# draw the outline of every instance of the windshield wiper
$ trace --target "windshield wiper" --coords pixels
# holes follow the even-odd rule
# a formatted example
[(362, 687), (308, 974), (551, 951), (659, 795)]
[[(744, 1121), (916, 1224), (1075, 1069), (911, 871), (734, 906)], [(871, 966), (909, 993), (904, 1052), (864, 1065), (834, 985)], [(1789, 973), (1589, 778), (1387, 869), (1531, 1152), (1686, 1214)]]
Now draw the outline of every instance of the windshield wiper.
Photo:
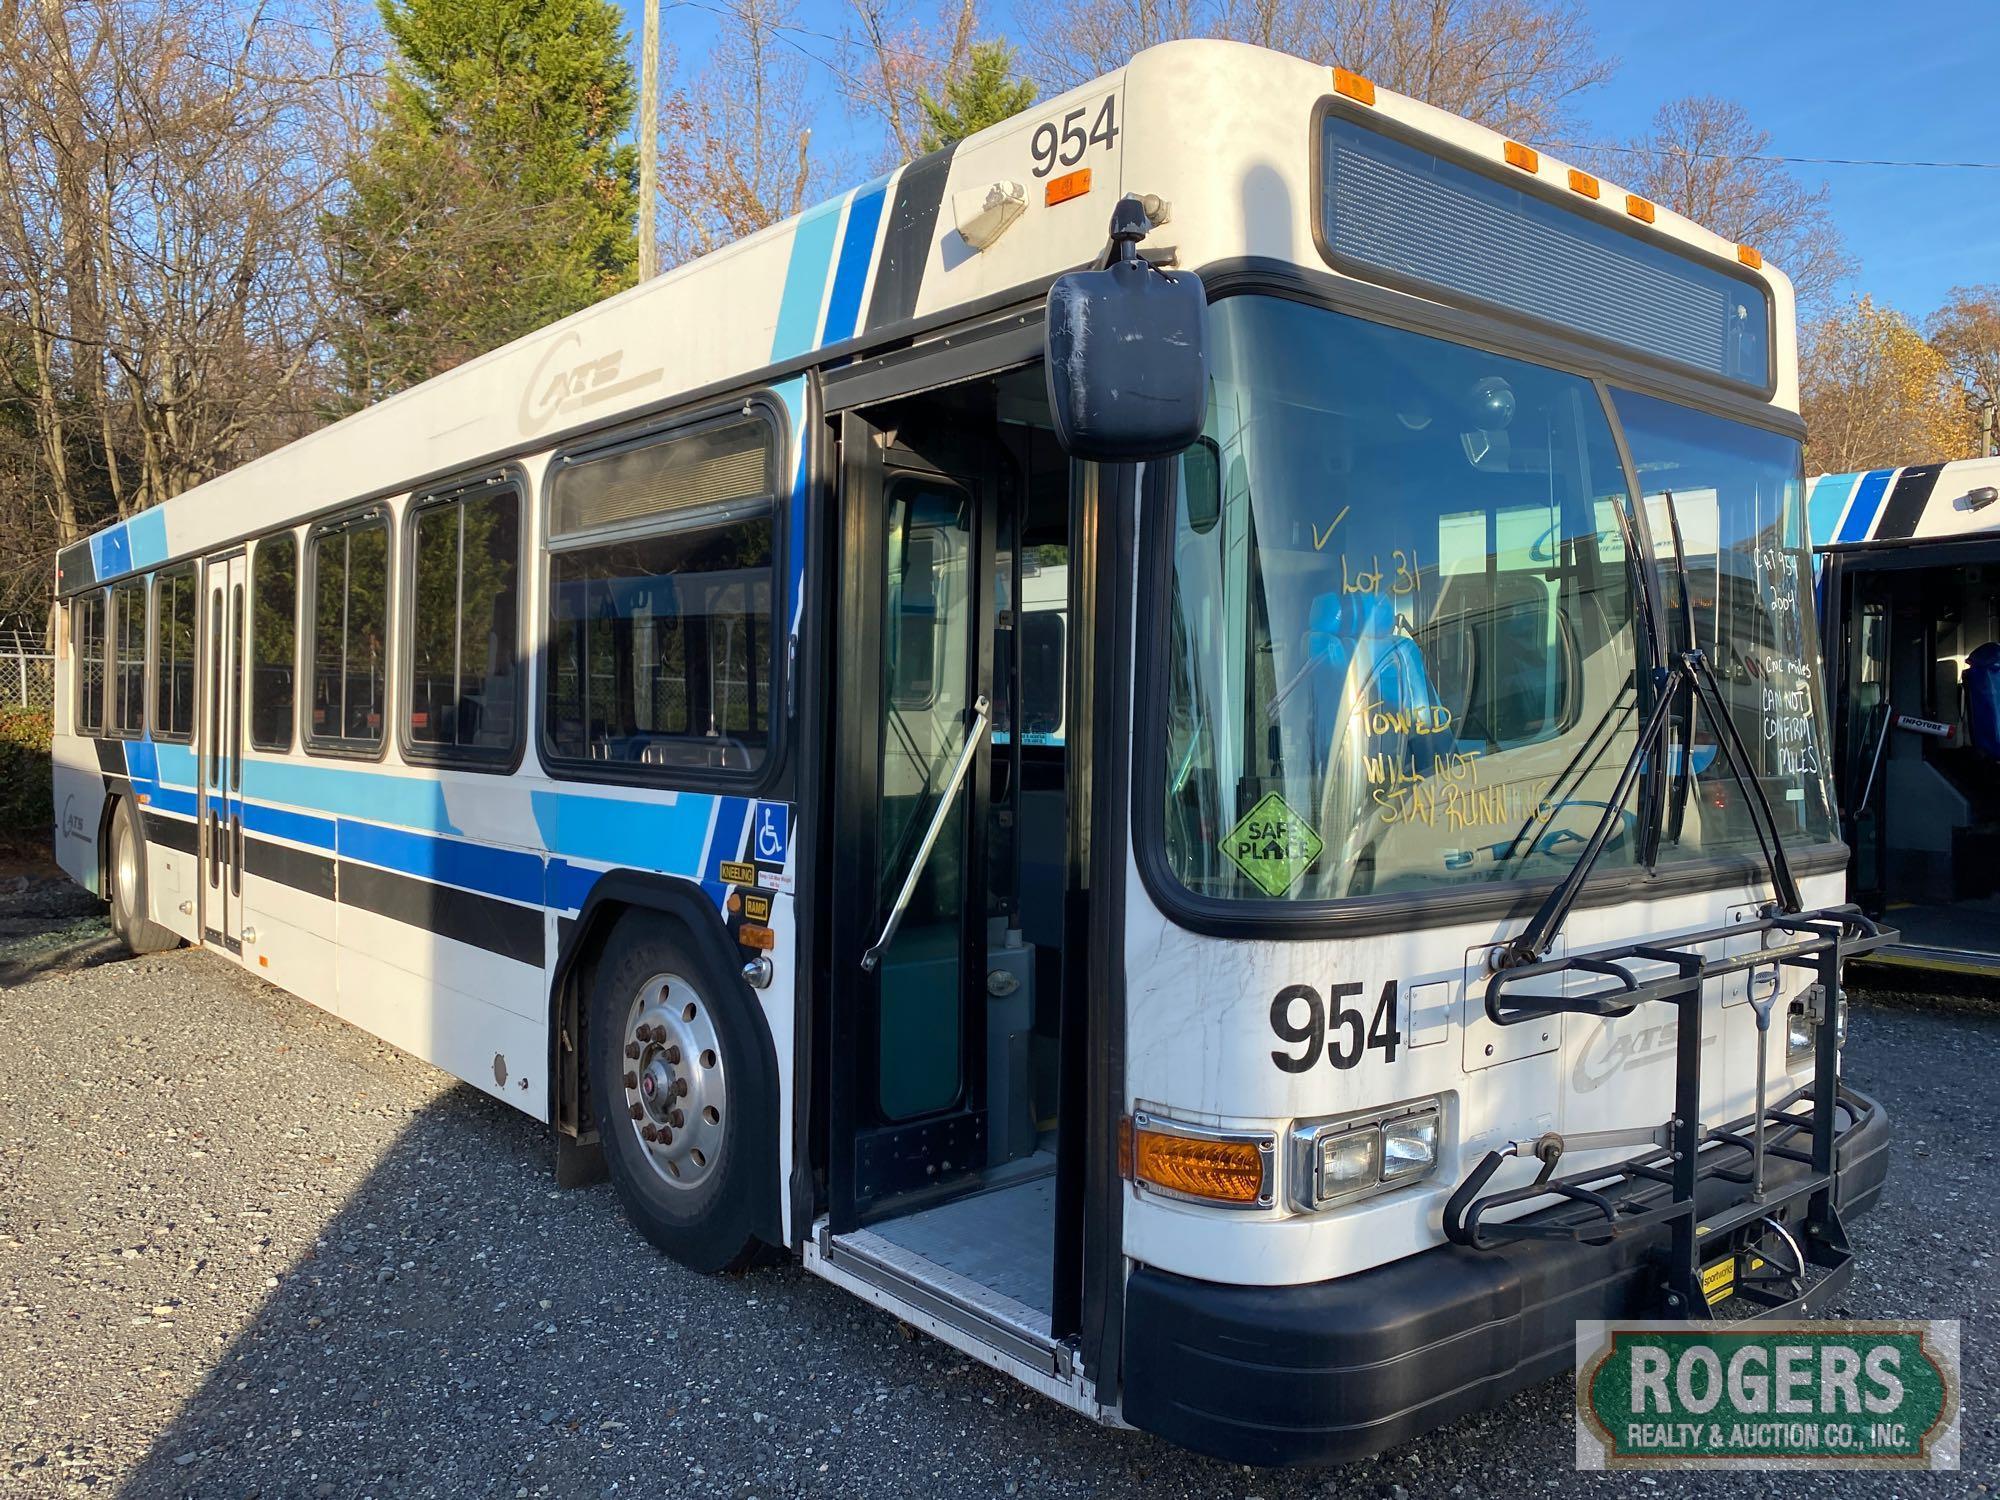
[(1635, 783), (1685, 694), (1689, 732), (1675, 776), (1672, 827), (1680, 831), (1691, 781), (1692, 728), (1697, 700), (1715, 725), (1718, 742), (1745, 796), (1754, 830), (1771, 877), (1779, 909), (1787, 915), (1802, 912), (1803, 904), (1775, 819), (1707, 657), (1697, 646), (1684, 546), (1671, 491), (1664, 492), (1687, 646), (1665, 667), (1655, 670), (1656, 699), (1600, 820), (1568, 874), (1548, 895), (1525, 930), (1504, 949), (1503, 965), (1509, 967), (1538, 962), (1547, 955), (1609, 840)]

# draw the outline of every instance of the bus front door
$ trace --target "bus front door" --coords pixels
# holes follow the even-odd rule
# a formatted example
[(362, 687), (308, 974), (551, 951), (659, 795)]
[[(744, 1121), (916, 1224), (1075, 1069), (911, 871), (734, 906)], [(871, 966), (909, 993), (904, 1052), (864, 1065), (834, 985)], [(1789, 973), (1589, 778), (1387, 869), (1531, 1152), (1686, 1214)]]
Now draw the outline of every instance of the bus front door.
[(987, 1161), (979, 1016), (987, 971), (985, 815), (989, 792), (992, 673), (992, 515), (978, 478), (944, 472), (861, 417), (844, 417), (845, 551), (849, 561), (838, 670), (841, 733), (836, 811), (841, 870), (835, 1015), (835, 1104), (846, 1124), (835, 1131), (835, 1226), (884, 1198), (942, 1185)]
[(201, 925), (204, 941), (242, 953), (242, 885), (244, 844), (242, 806), (244, 592), (246, 560), (241, 552), (207, 561), (204, 568), (200, 711), (197, 734), (200, 786), (199, 824)]

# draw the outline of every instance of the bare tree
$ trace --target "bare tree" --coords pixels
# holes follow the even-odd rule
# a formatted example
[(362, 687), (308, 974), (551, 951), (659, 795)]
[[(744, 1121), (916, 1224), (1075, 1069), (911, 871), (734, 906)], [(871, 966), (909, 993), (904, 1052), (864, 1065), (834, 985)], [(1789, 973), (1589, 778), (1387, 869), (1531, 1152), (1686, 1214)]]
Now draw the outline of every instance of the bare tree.
[(1820, 312), (1856, 268), (1828, 205), (1828, 186), (1809, 187), (1772, 156), (1770, 134), (1756, 127), (1740, 104), (1711, 96), (1689, 96), (1662, 105), (1647, 134), (1598, 154), (1605, 175), (1737, 242), (1752, 245), (1790, 277), (1805, 314)]
[(365, 51), (338, 0), (274, 0), (245, 7), (186, 7), (163, 0), (8, 0), (0, 15), (0, 389), (18, 434), (32, 433), (29, 471), (12, 473), (0, 499), (8, 544), (47, 585), (49, 553), (105, 520), (154, 504), (314, 424), (324, 397), (315, 230), (319, 207), (337, 177), (347, 120), (366, 89)]
[(918, 99), (925, 90), (936, 94), (965, 71), (979, 22), (975, 0), (945, 0), (932, 25), (917, 19), (906, 0), (849, 0), (851, 18), (844, 38), (850, 54), (863, 60), (857, 70), (843, 77), (843, 93), (851, 110), (878, 119), (887, 135), (886, 148), (892, 163), (921, 155), (925, 121)]
[(1178, 0), (1024, 0), (1019, 13), (1026, 47), (1036, 79), (1051, 89), (1071, 87), (1124, 64), (1138, 49), (1187, 36), (1238, 40), (1353, 69), (1379, 84), (1517, 136), (1542, 140), (1568, 125), (1575, 98), (1610, 77), (1616, 62), (1600, 56), (1582, 7), (1568, 0)]
[(811, 59), (795, 41), (790, 0), (733, 0), (705, 67), (666, 94), (660, 105), (661, 264), (666, 267), (699, 256), (799, 212), (814, 202), (829, 168), (812, 146), (813, 112), (806, 85)]

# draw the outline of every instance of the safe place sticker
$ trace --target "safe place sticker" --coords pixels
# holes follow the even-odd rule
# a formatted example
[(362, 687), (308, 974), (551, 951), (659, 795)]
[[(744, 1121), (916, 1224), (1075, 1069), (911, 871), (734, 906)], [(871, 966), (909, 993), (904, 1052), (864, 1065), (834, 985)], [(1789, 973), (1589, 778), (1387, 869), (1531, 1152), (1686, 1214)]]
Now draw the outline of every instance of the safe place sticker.
[(1323, 853), (1324, 843), (1314, 828), (1275, 792), (1264, 796), (1224, 839), (1221, 851), (1256, 885), (1273, 898), (1284, 895)]

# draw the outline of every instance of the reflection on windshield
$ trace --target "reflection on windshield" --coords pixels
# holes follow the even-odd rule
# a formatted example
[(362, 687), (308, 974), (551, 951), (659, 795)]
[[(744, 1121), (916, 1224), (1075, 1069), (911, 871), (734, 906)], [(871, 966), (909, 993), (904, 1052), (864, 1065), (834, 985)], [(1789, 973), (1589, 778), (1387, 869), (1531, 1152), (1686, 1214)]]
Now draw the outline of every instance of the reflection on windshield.
[[(1594, 387), (1579, 377), (1297, 303), (1236, 297), (1213, 308), (1213, 397), (1206, 436), (1182, 457), (1174, 548), (1166, 757), (1166, 843), (1170, 866), (1191, 891), (1212, 897), (1316, 900), (1560, 875), (1596, 826), (1636, 737), (1645, 655), (1626, 539), (1633, 523), (1611, 430)], [(1737, 559), (1741, 537), (1765, 534), (1797, 472), (1796, 445), (1772, 485), (1710, 479), (1712, 522), (1681, 506), (1690, 554)], [(1710, 776), (1673, 853), (1735, 839), (1737, 809), (1715, 806)], [(1638, 811), (1625, 808), (1599, 868), (1631, 868), (1638, 853)], [(1755, 639), (1790, 642), (1801, 662), (1813, 659), (1809, 621), (1801, 610)], [(1712, 607), (1697, 630), (1739, 635), (1738, 602), (1711, 585)], [(1691, 476), (1697, 463), (1686, 434), (1674, 460)], [(1787, 785), (1818, 782), (1807, 768)]]
[[(1833, 814), (1825, 778), (1824, 723), (1797, 441), (1658, 400), (1618, 390), (1613, 401), (1633, 454), (1655, 552), (1673, 579), (1673, 524), (1678, 522), (1696, 644), (1706, 653), (1782, 836), (1808, 845), (1833, 836)], [(1693, 783), (1677, 841), (1670, 821), (1661, 851), (1662, 861), (1756, 850), (1756, 837), (1744, 793), (1720, 751), (1714, 729), (1696, 717), (1688, 763)], [(1685, 643), (1678, 587), (1670, 587), (1671, 639)]]

